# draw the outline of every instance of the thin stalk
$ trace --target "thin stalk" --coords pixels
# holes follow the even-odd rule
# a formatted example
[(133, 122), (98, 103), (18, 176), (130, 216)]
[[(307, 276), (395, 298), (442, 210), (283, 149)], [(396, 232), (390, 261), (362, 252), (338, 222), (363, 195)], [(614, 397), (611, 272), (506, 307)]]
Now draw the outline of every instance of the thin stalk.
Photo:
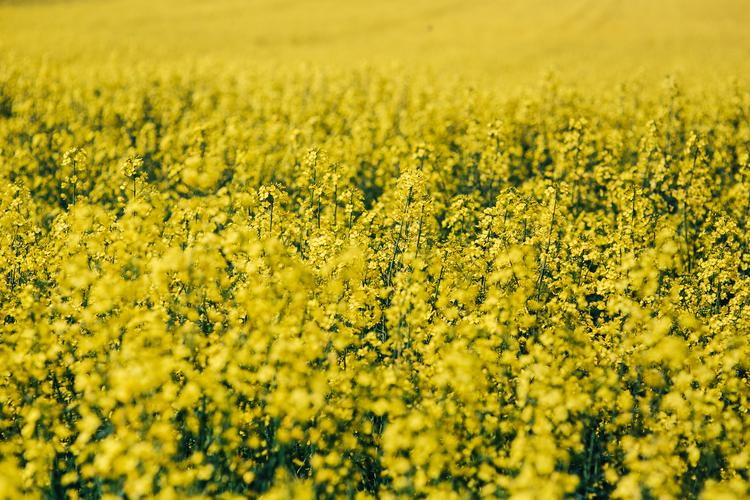
[(632, 204), (631, 213), (631, 225), (630, 229), (631, 245), (635, 244), (634, 240), (635, 236), (635, 229), (636, 207), (636, 185), (634, 181), (633, 184)]
[(421, 207), (420, 216), (418, 230), (415, 252), (415, 257), (417, 257), (419, 249), (421, 238), (423, 224), (424, 206), (424, 202)]
[(273, 221), (274, 201), (273, 197), (269, 195), (270, 206), (269, 209), (270, 214), (269, 229), (269, 235), (272, 235)]
[(402, 217), (399, 226), (399, 232), (394, 244), (392, 256), (388, 266), (386, 286), (390, 286), (392, 282), (392, 278), (395, 267), (396, 258), (398, 257), (399, 244), (404, 236), (405, 227), (408, 235), (408, 223), (406, 219), (411, 202), (413, 192), (411, 186), (410, 188), (407, 197), (406, 203), (403, 210)]
[(555, 193), (553, 203), (552, 213), (546, 246), (542, 265), (537, 285), (537, 291), (536, 300), (538, 300), (540, 295), (543, 282), (544, 275), (546, 271), (548, 257), (552, 239), (552, 234), (554, 227), (558, 197), (558, 188), (556, 184), (555, 189)]
[(333, 204), (333, 227), (335, 230), (337, 223), (337, 210), (338, 206), (337, 199), (337, 164), (334, 167), (334, 181)]
[(350, 195), (350, 206), (351, 208), (349, 216), (348, 227), (348, 232), (351, 232), (351, 230), (353, 223), (353, 213), (354, 209), (353, 198), (353, 192), (351, 192)]
[(692, 264), (690, 252), (690, 247), (688, 221), (688, 212), (689, 208), (688, 203), (688, 193), (694, 173), (698, 154), (697, 147), (694, 154), (690, 177), (684, 188), (683, 213), (683, 229), (686, 251), (686, 258), (688, 266), (688, 272), (692, 273)]
[(317, 207), (316, 212), (317, 228), (320, 229), (321, 211), (321, 200), (322, 194), (318, 196)]

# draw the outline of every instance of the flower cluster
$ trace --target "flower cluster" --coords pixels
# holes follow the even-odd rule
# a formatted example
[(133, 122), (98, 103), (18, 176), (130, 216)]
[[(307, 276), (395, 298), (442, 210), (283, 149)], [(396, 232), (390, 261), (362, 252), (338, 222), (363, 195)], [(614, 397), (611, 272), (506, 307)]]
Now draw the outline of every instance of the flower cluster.
[(750, 93), (742, 87), (648, 89), (635, 97), (629, 86), (587, 95), (548, 82), (522, 95), (468, 93), (458, 84), (405, 79), (373, 69), (360, 72), (233, 73), (203, 69), (181, 72), (165, 67), (107, 68), (92, 76), (49, 63), (43, 69), (29, 65), (0, 75), (7, 110), (0, 123), (0, 494), (98, 498), (108, 496), (177, 498), (202, 495), (292, 497), (578, 497), (661, 498), (746, 496), (750, 485), (750, 227)]

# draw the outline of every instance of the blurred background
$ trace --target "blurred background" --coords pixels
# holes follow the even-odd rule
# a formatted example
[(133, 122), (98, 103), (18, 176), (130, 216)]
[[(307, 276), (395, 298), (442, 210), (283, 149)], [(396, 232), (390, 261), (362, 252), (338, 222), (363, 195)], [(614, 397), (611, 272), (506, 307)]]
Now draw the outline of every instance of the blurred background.
[(549, 69), (565, 78), (615, 80), (632, 74), (659, 75), (684, 72), (709, 78), (721, 78), (725, 75), (747, 76), (750, 57), (750, 3), (746, 0), (415, 0), (179, 0), (0, 0), (0, 49), (7, 54), (84, 62), (128, 58), (134, 61), (162, 61), (180, 59), (228, 59), (243, 64), (311, 64), (343, 66), (370, 64), (394, 64), (411, 68), (430, 68), (444, 75), (465, 75), (511, 81), (537, 77)]

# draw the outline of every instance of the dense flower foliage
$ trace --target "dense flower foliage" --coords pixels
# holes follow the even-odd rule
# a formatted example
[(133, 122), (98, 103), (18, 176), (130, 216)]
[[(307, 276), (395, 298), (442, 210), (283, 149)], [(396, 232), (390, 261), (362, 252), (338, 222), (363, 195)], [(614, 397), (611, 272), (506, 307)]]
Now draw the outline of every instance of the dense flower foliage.
[(134, 66), (81, 71), (62, 65), (29, 63), (0, 71), (0, 493), (59, 497), (232, 495), (382, 497), (403, 496), (548, 498), (574, 496), (734, 498), (747, 495), (750, 484), (750, 246), (750, 93), (737, 81), (709, 91), (670, 80), (658, 88), (636, 82), (588, 96), (549, 77), (528, 91), (510, 96), (425, 77), (405, 78), (377, 70), (251, 72), (204, 67)]

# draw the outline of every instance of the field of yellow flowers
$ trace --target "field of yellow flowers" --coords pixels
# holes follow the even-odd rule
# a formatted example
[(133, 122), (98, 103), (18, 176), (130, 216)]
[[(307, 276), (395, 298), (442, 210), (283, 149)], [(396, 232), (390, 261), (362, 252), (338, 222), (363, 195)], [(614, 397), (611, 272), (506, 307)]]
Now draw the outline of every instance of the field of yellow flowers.
[[(35, 55), (20, 50), (0, 54), (0, 497), (89, 498), (257, 497), (580, 498), (746, 498), (750, 493), (750, 87), (739, 77), (710, 83), (698, 78), (630, 79), (592, 91), (549, 74), (513, 93), (470, 79), (375, 64), (365, 67), (243, 64), (215, 55), (207, 59), (134, 62), (130, 54), (91, 64)], [(59, 3), (27, 7), (51, 24)]]

